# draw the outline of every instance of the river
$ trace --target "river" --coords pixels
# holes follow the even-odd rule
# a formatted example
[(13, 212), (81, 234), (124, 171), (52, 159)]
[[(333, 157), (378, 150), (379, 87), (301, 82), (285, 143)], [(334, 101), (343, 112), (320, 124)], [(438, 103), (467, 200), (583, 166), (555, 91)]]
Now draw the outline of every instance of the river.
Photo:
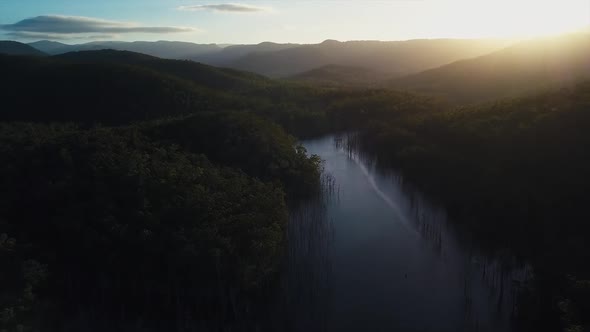
[(482, 254), (474, 243), (459, 237), (446, 217), (444, 209), (433, 205), (414, 190), (409, 189), (395, 172), (380, 171), (371, 162), (343, 148), (339, 137), (330, 136), (302, 142), (309, 154), (318, 154), (324, 161), (323, 177), (327, 187), (321, 198), (308, 203), (293, 212), (288, 234), (289, 244), (288, 264), (283, 279), (280, 306), (287, 317), (277, 329), (299, 331), (512, 331), (510, 316), (516, 308), (515, 293), (518, 285), (530, 276), (530, 269), (507, 255), (491, 256)]

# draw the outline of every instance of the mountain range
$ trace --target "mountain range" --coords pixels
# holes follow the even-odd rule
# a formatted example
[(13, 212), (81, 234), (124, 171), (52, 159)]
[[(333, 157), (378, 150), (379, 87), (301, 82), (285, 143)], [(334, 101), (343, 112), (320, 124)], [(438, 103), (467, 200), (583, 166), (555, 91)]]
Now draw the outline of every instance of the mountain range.
[(343, 42), (328, 40), (318, 44), (281, 44), (266, 42), (254, 45), (232, 45), (225, 47), (214, 44), (200, 44), (164, 41), (152, 42), (115, 42), (109, 41), (70, 45), (49, 41), (40, 41), (28, 44), (35, 48), (50, 55), (54, 55), (77, 51), (109, 49), (137, 52), (168, 59), (188, 59), (211, 65), (220, 66), (249, 71), (275, 78), (287, 77), (328, 65), (366, 68), (370, 70), (383, 73), (389, 77), (395, 77), (436, 67), (462, 59), (486, 54), (506, 46), (509, 42), (502, 40), (473, 40), (433, 39), (385, 42), (381, 41), (355, 41)]
[(286, 77), (328, 65), (335, 65), (351, 67), (362, 67), (394, 77), (417, 72), (447, 64), (462, 59), (486, 54), (499, 49), (507, 45), (507, 41), (495, 40), (469, 40), (433, 39), (431, 40), (417, 40), (386, 42), (380, 41), (353, 41), (343, 42), (328, 40), (320, 44), (307, 45), (271, 52), (251, 53), (232, 62), (230, 66), (238, 69), (256, 72), (271, 77)]
[[(590, 33), (577, 33), (562, 36), (527, 40), (508, 45), (503, 41), (481, 40), (416, 40), (396, 42), (363, 41), (341, 42), (329, 40), (319, 44), (310, 45), (263, 43), (255, 45), (234, 45), (223, 47), (214, 44), (204, 45), (175, 42), (98, 42), (76, 45), (68, 45), (56, 42), (40, 41), (28, 45), (15, 42), (0, 42), (0, 53), (43, 56), (49, 54), (52, 58), (79, 61), (108, 62), (109, 57), (100, 58), (109, 52), (79, 52), (90, 50), (117, 49), (131, 49), (135, 51), (131, 57), (133, 64), (142, 59), (142, 65), (160, 73), (164, 72), (197, 83), (242, 91), (252, 82), (268, 84), (269, 80), (262, 76), (277, 77), (311, 86), (332, 86), (369, 87), (399, 90), (439, 97), (456, 104), (468, 104), (515, 96), (546, 88), (551, 88), (590, 77)], [(163, 61), (159, 58), (193, 59), (191, 66), (185, 61)], [(241, 76), (240, 83), (230, 84), (223, 78)], [(122, 52), (116, 56), (119, 65), (129, 54)], [(206, 64), (229, 68), (225, 69), (210, 67)]]
[(44, 40), (28, 44), (41, 51), (51, 55), (55, 55), (78, 51), (88, 51), (109, 49), (136, 52), (163, 58), (176, 59), (188, 59), (198, 55), (218, 52), (224, 49), (214, 44), (198, 44), (185, 42), (165, 41), (149, 42), (139, 41), (131, 42), (109, 41), (100, 41), (81, 44), (70, 45), (53, 41)]

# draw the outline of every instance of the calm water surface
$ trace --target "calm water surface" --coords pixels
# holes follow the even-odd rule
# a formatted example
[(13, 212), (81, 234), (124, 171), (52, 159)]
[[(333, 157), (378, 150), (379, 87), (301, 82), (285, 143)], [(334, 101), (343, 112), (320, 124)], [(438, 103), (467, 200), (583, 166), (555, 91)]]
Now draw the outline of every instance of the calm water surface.
[(459, 240), (449, 226), (443, 209), (433, 207), (415, 191), (404, 189), (403, 181), (393, 173), (386, 174), (356, 154), (342, 148), (337, 137), (331, 136), (320, 139), (302, 142), (310, 154), (318, 154), (324, 161), (324, 179), (327, 187), (321, 199), (305, 204), (293, 213), (289, 234), (289, 262), (283, 283), (282, 306), (288, 318), (281, 328), (296, 331), (511, 331), (510, 316), (515, 307), (514, 294), (517, 285), (529, 275), (528, 269), (505, 257), (501, 259), (487, 257), (478, 253), (477, 247)]

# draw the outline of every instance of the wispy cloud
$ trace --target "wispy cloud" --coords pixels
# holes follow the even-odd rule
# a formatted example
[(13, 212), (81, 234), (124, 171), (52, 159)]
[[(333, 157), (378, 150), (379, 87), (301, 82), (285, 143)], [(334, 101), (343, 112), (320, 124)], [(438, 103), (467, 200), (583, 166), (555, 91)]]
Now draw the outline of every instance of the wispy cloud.
[(22, 20), (13, 24), (8, 24), (0, 25), (0, 30), (5, 30), (7, 35), (22, 38), (32, 38), (51, 37), (51, 39), (65, 39), (73, 37), (82, 37), (91, 34), (110, 35), (115, 34), (138, 33), (163, 34), (178, 33), (196, 31), (192, 28), (163, 26), (144, 26), (129, 22), (112, 21), (87, 17), (71, 16), (47, 15), (34, 17)]
[(176, 9), (186, 11), (203, 11), (205, 10), (219, 12), (242, 13), (246, 13), (263, 12), (269, 10), (266, 8), (243, 4), (227, 3), (229, 4), (219, 4), (199, 5), (195, 5), (181, 6)]
[(63, 41), (80, 39), (97, 40), (111, 40), (118, 39), (121, 35), (113, 34), (92, 34), (88, 35), (86, 34), (82, 35), (78, 34), (53, 34), (39, 33), (17, 32), (9, 32), (3, 35), (9, 38), (17, 40), (25, 39), (38, 40), (61, 40)]

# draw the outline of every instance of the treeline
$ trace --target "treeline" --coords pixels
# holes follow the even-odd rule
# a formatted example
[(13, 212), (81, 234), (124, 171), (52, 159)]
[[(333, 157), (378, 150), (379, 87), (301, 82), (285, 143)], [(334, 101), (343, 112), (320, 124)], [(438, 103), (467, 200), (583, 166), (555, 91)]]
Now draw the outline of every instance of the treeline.
[(215, 113), (198, 113), (180, 119), (162, 120), (144, 124), (140, 127), (148, 136), (159, 141), (177, 145), (190, 152), (204, 154), (214, 162), (239, 169), (251, 176), (266, 182), (274, 182), (288, 193), (289, 197), (294, 199), (308, 195), (316, 189), (318, 184), (320, 160), (318, 156), (307, 156), (304, 148), (298, 144), (295, 138), (286, 134), (280, 126), (262, 118), (248, 113), (224, 112)]
[[(537, 270), (537, 293), (543, 297), (535, 300), (536, 305), (542, 304), (549, 312), (565, 311), (570, 324), (580, 324), (588, 328), (588, 306), (590, 299), (586, 286), (581, 292), (576, 288), (590, 278), (590, 247), (587, 240), (590, 235), (590, 211), (587, 207), (590, 163), (590, 135), (590, 81), (564, 88), (517, 99), (499, 101), (473, 107), (438, 110), (399, 118), (397, 114), (366, 125), (360, 132), (356, 142), (362, 150), (375, 156), (381, 164), (400, 169), (405, 177), (445, 204), (455, 221), (475, 235), (477, 240), (491, 247), (507, 247), (531, 261)], [(539, 323), (534, 328), (545, 329), (548, 317), (536, 312), (524, 320)], [(574, 302), (567, 302), (568, 297), (577, 298)], [(568, 275), (576, 277), (573, 283)]]

